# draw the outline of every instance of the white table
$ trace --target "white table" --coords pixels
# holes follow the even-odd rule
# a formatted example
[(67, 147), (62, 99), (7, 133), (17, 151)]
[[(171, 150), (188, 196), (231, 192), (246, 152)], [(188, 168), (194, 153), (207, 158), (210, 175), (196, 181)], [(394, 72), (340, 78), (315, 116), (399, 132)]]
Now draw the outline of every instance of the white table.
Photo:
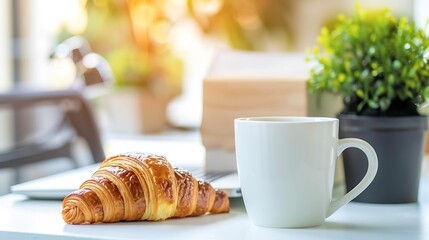
[(303, 229), (283, 229), (263, 228), (255, 226), (248, 219), (241, 199), (236, 199), (231, 201), (232, 211), (228, 214), (212, 215), (181, 219), (172, 219), (160, 222), (127, 222), (108, 224), (80, 225), (66, 225), (61, 218), (61, 201), (29, 200), (22, 196), (10, 194), (0, 197), (0, 239), (137, 239), (255, 239), (372, 239), (429, 239), (429, 176), (423, 176), (421, 184), (420, 198), (418, 203), (408, 204), (382, 205), (378, 204), (350, 203), (328, 218), (326, 223), (318, 227)]

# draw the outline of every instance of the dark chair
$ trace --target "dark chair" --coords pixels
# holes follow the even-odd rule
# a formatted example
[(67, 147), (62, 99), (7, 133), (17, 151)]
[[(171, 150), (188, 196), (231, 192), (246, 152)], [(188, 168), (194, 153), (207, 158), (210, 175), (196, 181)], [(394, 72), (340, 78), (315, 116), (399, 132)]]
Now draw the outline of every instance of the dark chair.
[[(83, 38), (79, 36), (75, 36), (58, 45), (51, 58), (68, 58), (72, 60), (76, 68), (76, 73), (75, 80), (72, 84), (69, 89), (61, 90), (30, 90), (16, 89), (8, 92), (0, 93), (0, 108), (9, 108), (16, 112), (27, 109), (35, 109), (41, 106), (54, 106), (57, 111), (53, 113), (60, 116), (60, 121), (52, 126), (49, 126), (50, 131), (42, 136), (23, 143), (18, 141), (14, 146), (0, 153), (0, 168), (17, 168), (29, 164), (56, 158), (69, 158), (76, 168), (78, 163), (73, 155), (73, 146), (77, 139), (82, 139), (86, 142), (92, 156), (92, 162), (101, 162), (105, 157), (102, 145), (100, 133), (97, 125), (90, 105), (87, 100), (103, 94), (114, 81), (113, 75), (109, 65), (105, 59), (98, 54), (92, 52), (87, 41)], [(15, 180), (19, 183), (19, 177)]]
[(57, 125), (52, 128), (52, 133), (29, 143), (22, 144), (18, 144), (12, 148), (0, 153), (0, 168), (13, 168), (50, 159), (65, 157), (74, 161), (75, 166), (78, 166), (72, 154), (72, 146), (76, 139), (80, 137), (86, 142), (91, 153), (94, 162), (101, 162), (105, 157), (102, 145), (100, 133), (92, 112), (91, 108), (85, 98), (78, 92), (74, 90), (44, 91), (32, 91), (16, 90), (9, 92), (0, 94), (0, 108), (8, 107), (14, 110), (33, 108), (43, 105), (54, 105), (59, 109), (62, 119)]

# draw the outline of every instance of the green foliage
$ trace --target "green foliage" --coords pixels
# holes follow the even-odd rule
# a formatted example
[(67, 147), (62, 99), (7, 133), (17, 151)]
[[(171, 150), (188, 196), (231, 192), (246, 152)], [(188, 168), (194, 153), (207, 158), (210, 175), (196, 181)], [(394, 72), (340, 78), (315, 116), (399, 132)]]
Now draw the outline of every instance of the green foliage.
[(343, 95), (345, 107), (343, 112), (348, 113), (366, 115), (417, 115), (417, 105), (429, 99), (429, 39), (423, 30), (405, 18), (396, 19), (388, 9), (370, 12), (366, 12), (356, 5), (356, 11), (351, 17), (340, 15), (337, 23), (333, 29), (323, 28), (318, 40), (323, 51), (317, 46), (309, 51), (308, 61), (314, 64), (309, 72), (311, 77), (308, 86), (312, 92), (321, 92), (326, 91)]
[[(146, 1), (102, 0), (90, 0), (82, 2), (87, 15), (87, 22), (86, 29), (80, 34), (88, 40), (93, 50), (106, 58), (112, 69), (117, 87), (138, 87), (147, 89), (157, 96), (170, 98), (180, 94), (182, 87), (182, 81), (184, 69), (184, 63), (182, 59), (172, 48), (169, 37), (173, 24), (167, 16), (164, 9), (166, 2), (162, 1), (150, 2)], [(59, 35), (60, 40), (68, 38), (73, 34), (64, 30)]]
[(293, 49), (295, 43), (293, 38), (292, 29), (294, 24), (289, 16), (293, 14), (295, 5), (294, 1), (276, 0), (209, 0), (186, 0), (188, 11), (190, 15), (204, 33), (219, 39), (233, 48), (250, 51), (271, 49), (286, 50)]

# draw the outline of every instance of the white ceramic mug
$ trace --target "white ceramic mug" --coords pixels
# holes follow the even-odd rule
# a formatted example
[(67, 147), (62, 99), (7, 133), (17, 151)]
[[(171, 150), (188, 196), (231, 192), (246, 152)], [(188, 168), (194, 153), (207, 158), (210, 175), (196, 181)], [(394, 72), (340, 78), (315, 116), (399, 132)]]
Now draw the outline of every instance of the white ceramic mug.
[[(235, 119), (235, 139), (238, 170), (243, 197), (248, 216), (253, 223), (259, 226), (293, 228), (317, 226), (324, 223), (325, 219), (362, 192), (369, 185), (376, 175), (378, 165), (377, 156), (373, 148), (363, 140), (351, 138), (338, 140), (338, 128), (339, 120), (335, 118), (309, 117), (253, 117)], [(344, 196), (333, 202), (332, 197), (336, 160), (345, 149), (351, 147), (359, 148), (366, 154), (368, 161), (368, 170), (361, 182)]]

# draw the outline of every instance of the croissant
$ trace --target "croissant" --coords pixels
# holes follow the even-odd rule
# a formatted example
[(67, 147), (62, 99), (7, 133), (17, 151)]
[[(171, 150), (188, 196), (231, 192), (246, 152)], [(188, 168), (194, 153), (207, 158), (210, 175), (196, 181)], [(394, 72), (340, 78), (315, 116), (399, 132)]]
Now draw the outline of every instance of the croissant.
[(64, 199), (62, 205), (62, 216), (65, 222), (69, 224), (147, 220), (156, 221), (174, 217), (198, 216), (208, 213), (223, 213), (230, 212), (228, 194), (220, 190), (215, 190), (208, 182), (199, 180), (193, 177), (190, 172), (180, 169), (173, 169), (165, 157), (146, 153), (124, 153), (105, 159), (90, 179), (85, 181), (79, 189), (67, 195)]

